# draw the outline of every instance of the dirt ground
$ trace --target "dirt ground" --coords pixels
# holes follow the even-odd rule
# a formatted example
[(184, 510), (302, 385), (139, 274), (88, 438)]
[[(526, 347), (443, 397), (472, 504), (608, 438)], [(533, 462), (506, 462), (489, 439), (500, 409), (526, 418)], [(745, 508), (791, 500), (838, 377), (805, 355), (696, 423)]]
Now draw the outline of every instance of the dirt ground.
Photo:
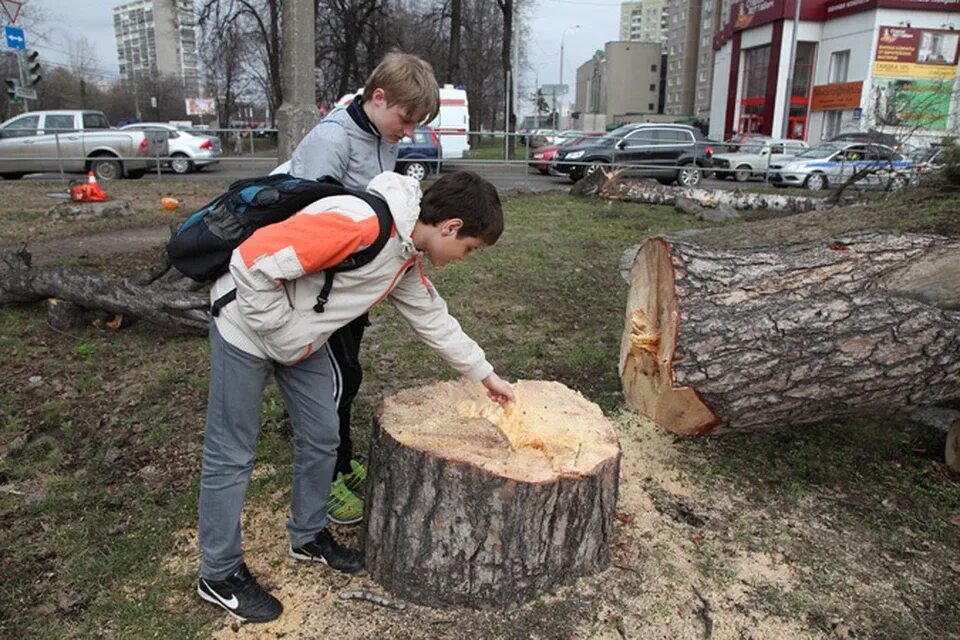
[[(363, 601), (342, 601), (337, 594), (362, 589), (389, 596), (363, 574), (352, 577), (337, 574), (324, 567), (305, 567), (286, 558), (285, 491), (280, 490), (246, 511), (244, 526), (248, 563), (284, 604), (286, 610), (279, 620), (263, 625), (240, 625), (225, 617), (211, 631), (214, 638), (384, 638), (641, 639), (788, 640), (864, 638), (958, 637), (956, 626), (940, 635), (914, 635), (896, 623), (886, 632), (876, 627), (871, 608), (881, 602), (891, 620), (911, 618), (914, 604), (898, 596), (903, 571), (920, 580), (930, 579), (925, 570), (888, 557), (876, 540), (882, 530), (853, 542), (833, 513), (814, 498), (788, 513), (776, 513), (776, 505), (745, 500), (725, 482), (703, 483), (690, 475), (691, 457), (699, 454), (643, 418), (625, 412), (614, 418), (622, 446), (621, 480), (613, 547), (613, 566), (603, 573), (577, 581), (512, 612), (485, 612), (462, 609), (440, 610), (408, 604), (402, 612)], [(175, 552), (164, 560), (164, 570), (188, 580), (198, 563), (195, 529), (180, 530)], [(793, 618), (789, 601), (793, 592), (817, 599), (821, 608), (815, 619)], [(833, 548), (838, 555), (822, 568), (813, 568), (803, 548)], [(861, 607), (872, 627), (864, 631), (857, 617), (845, 618), (841, 612)], [(958, 566), (946, 571), (944, 588), (957, 595)], [(819, 571), (828, 588), (810, 593), (811, 574)], [(337, 533), (349, 540), (359, 528), (339, 527)], [(191, 606), (190, 593), (174, 606)], [(277, 472), (273, 468), (259, 469), (260, 477)]]
[[(765, 639), (796, 640), (823, 637), (801, 625), (768, 614), (750, 604), (758, 589), (788, 590), (797, 582), (796, 569), (780, 552), (748, 552), (724, 536), (723, 514), (734, 509), (683, 478), (682, 455), (672, 438), (643, 418), (623, 414), (616, 420), (623, 451), (613, 567), (599, 575), (582, 579), (507, 615), (462, 610), (438, 610), (409, 604), (402, 612), (364, 602), (340, 601), (339, 592), (362, 589), (384, 592), (362, 574), (356, 577), (340, 576), (325, 568), (307, 568), (286, 558), (285, 509), (269, 508), (287, 503), (282, 491), (246, 514), (244, 525), (250, 568), (276, 589), (275, 593), (286, 609), (280, 620), (264, 625), (237, 625), (225, 619), (214, 638), (307, 638), (326, 637), (445, 638), (488, 637), (492, 617), (502, 618), (502, 638), (702, 638), (709, 623), (714, 639)], [(197, 562), (195, 529), (181, 530), (176, 553), (164, 561), (164, 568), (174, 574), (193, 575)], [(701, 545), (716, 546), (716, 563), (732, 574), (720, 586), (704, 571)], [(682, 504), (701, 525), (696, 527), (679, 516), (669, 505)], [(357, 529), (340, 527), (341, 535)], [(276, 472), (268, 467), (261, 474)]]

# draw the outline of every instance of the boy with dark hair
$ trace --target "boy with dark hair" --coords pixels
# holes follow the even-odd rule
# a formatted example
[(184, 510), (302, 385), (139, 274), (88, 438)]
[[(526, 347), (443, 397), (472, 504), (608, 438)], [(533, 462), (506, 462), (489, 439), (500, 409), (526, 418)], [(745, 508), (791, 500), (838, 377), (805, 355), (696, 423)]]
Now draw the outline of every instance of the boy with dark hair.
[(511, 387), (496, 375), (480, 347), (465, 334), (423, 272), (422, 258), (425, 254), (435, 267), (466, 258), (475, 249), (495, 244), (503, 229), (503, 215), (495, 188), (474, 173), (458, 172), (441, 177), (422, 197), (416, 180), (388, 172), (374, 178), (367, 189), (387, 201), (393, 221), (393, 233), (377, 257), (364, 266), (337, 274), (323, 312), (315, 312), (316, 295), (324, 286), (325, 270), (375, 242), (380, 232), (377, 217), (370, 205), (355, 195), (320, 199), (284, 221), (258, 229), (233, 252), (229, 271), (212, 286), (211, 301), (236, 287), (236, 300), (222, 308), (210, 327), (211, 374), (200, 493), (200, 543), (202, 555), (198, 594), (241, 620), (257, 622), (275, 619), (283, 611), (280, 602), (256, 583), (243, 561), (239, 519), (252, 470), (263, 391), (270, 374), (274, 375), (294, 424), (294, 459), (290, 517), (287, 523), (290, 556), (298, 560), (323, 563), (338, 571), (353, 572), (363, 569), (363, 553), (340, 546), (327, 529), (326, 499), (335, 463), (340, 423), (334, 398), (334, 367), (327, 342), (331, 334), (388, 296), (418, 335), (460, 373), (486, 386), (491, 399), (504, 404), (514, 399)]
[[(415, 55), (392, 53), (385, 57), (368, 78), (362, 94), (355, 97), (346, 108), (335, 111), (323, 119), (302, 140), (294, 151), (287, 172), (298, 177), (316, 179), (326, 176), (332, 177), (348, 188), (362, 191), (377, 174), (395, 169), (398, 150), (397, 144), (404, 136), (411, 136), (417, 124), (427, 122), (436, 117), (439, 109), (439, 90), (431, 65)], [(368, 321), (367, 314), (363, 314), (330, 336), (328, 346), (333, 358), (337, 402), (340, 419), (340, 443), (328, 507), (329, 519), (340, 524), (352, 524), (362, 520), (363, 504), (357, 496), (366, 477), (365, 467), (354, 458), (350, 428), (351, 406), (362, 381), (362, 368), (359, 357), (361, 340)]]

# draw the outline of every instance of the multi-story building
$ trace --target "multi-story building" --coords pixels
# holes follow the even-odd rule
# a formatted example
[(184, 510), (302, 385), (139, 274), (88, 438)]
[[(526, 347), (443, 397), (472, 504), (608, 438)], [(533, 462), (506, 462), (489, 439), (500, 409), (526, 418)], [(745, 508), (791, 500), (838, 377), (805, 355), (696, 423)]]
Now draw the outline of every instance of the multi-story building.
[(659, 42), (616, 41), (607, 43), (602, 51), (597, 51), (591, 59), (577, 68), (575, 110), (579, 115), (580, 121), (575, 128), (602, 129), (609, 123), (624, 122), (634, 120), (641, 116), (658, 113), (660, 83), (661, 51)]
[(667, 65), (664, 114), (678, 116), (690, 116), (694, 113), (701, 34), (701, 11), (703, 0), (674, 0), (667, 6)]
[(637, 2), (625, 2), (621, 4), (620, 31), (620, 41), (659, 42), (665, 49), (667, 38), (667, 0), (644, 0)]
[(692, 116), (703, 121), (709, 120), (711, 105), (713, 74), (714, 38), (720, 31), (724, 22), (724, 17), (729, 11), (730, 0), (702, 0), (701, 17), (698, 46), (698, 58), (693, 100)]
[(174, 76), (181, 79), (186, 98), (198, 96), (199, 81), (196, 36), (196, 16), (193, 0), (137, 0), (113, 8), (114, 25), (121, 81), (140, 81), (145, 78), (157, 79), (161, 76)]
[(960, 35), (956, 21), (960, 0), (872, 0), (868, 2), (845, 0), (801, 0), (794, 34), (795, 2), (784, 0), (737, 0), (716, 40), (710, 137), (718, 140), (753, 132), (774, 136), (803, 139), (814, 144), (843, 132), (876, 129), (920, 145), (950, 134), (960, 126), (960, 111), (954, 90), (960, 80)]

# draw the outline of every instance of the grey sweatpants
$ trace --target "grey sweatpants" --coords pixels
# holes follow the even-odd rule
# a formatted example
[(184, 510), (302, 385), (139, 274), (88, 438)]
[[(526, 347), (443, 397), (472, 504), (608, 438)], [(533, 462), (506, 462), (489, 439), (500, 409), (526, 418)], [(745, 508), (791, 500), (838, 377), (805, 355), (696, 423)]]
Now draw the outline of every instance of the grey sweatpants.
[(290, 515), (287, 528), (291, 544), (296, 547), (311, 541), (326, 524), (326, 508), (339, 440), (339, 419), (333, 392), (333, 375), (327, 345), (308, 358), (293, 366), (286, 366), (247, 354), (226, 342), (210, 322), (210, 353), (211, 367), (199, 502), (199, 537), (202, 556), (200, 576), (209, 580), (223, 580), (243, 563), (240, 517), (253, 467), (263, 393), (271, 372), (275, 377), (293, 423), (294, 439), (293, 483)]

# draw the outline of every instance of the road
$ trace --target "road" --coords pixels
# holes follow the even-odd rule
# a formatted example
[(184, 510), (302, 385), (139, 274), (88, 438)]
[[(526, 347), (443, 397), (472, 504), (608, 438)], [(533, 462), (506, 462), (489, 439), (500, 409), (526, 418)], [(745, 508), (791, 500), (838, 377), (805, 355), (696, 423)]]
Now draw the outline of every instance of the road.
[[(465, 160), (445, 163), (444, 172), (455, 168), (475, 171), (495, 185), (501, 191), (522, 191), (539, 192), (568, 189), (571, 184), (568, 178), (543, 175), (526, 167), (525, 163), (507, 164)], [(208, 180), (228, 181), (268, 174), (276, 165), (276, 159), (272, 157), (247, 158), (225, 158), (218, 164), (193, 174), (177, 175), (167, 170), (158, 175), (155, 171), (147, 173), (143, 179), (148, 180), (185, 180), (189, 181)], [(701, 187), (716, 189), (732, 189), (738, 186), (746, 186), (736, 182), (710, 178), (703, 181)], [(48, 180), (60, 179), (60, 174), (54, 173), (28, 175), (25, 180), (43, 179)], [(753, 181), (748, 184), (751, 189), (764, 188), (763, 182)], [(82, 179), (82, 176), (67, 174), (66, 180)]]

